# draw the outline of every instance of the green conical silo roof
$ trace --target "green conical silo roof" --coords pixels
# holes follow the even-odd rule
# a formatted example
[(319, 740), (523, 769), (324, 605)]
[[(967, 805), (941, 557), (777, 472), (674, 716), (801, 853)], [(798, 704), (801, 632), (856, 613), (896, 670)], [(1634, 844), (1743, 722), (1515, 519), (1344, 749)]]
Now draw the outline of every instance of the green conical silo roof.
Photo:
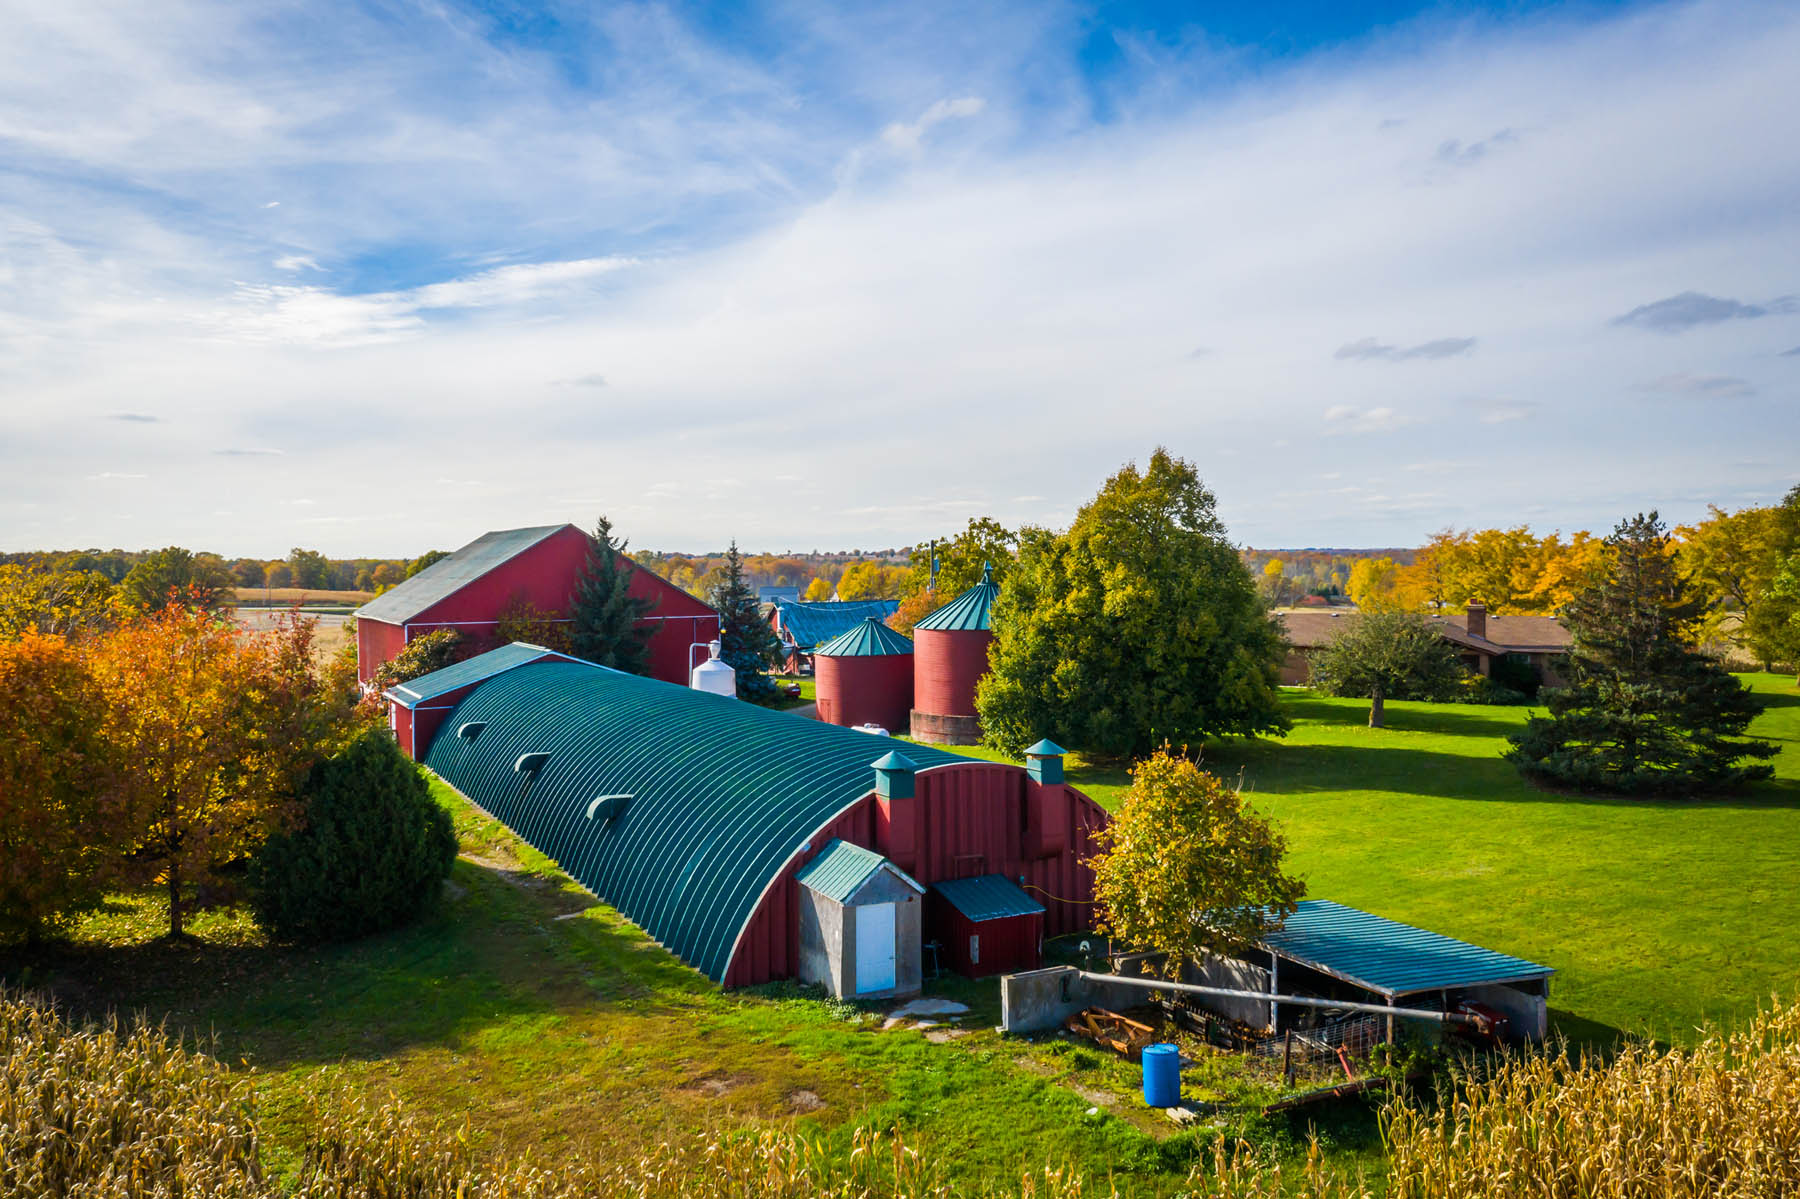
[(910, 654), (914, 651), (911, 640), (889, 628), (879, 619), (869, 617), (828, 642), (815, 648), (813, 652), (818, 656), (835, 657), (853, 657)]
[(991, 630), (991, 610), (999, 588), (992, 580), (991, 566), (984, 566), (982, 580), (955, 599), (915, 625), (915, 630)]

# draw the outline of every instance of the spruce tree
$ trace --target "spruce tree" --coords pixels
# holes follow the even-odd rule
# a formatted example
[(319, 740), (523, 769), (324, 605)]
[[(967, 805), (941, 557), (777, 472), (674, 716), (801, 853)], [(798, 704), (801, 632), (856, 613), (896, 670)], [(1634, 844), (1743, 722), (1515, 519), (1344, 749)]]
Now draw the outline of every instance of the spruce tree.
[(721, 623), (721, 659), (735, 670), (738, 698), (765, 704), (776, 696), (776, 686), (766, 673), (779, 661), (780, 648), (772, 628), (762, 617), (756, 595), (744, 578), (741, 554), (734, 539), (730, 545), (720, 578), (709, 590), (707, 602), (719, 612)]
[(591, 537), (587, 564), (578, 581), (572, 607), (572, 651), (575, 656), (597, 664), (639, 675), (647, 673), (649, 661), (648, 644), (653, 631), (638, 624), (656, 607), (656, 601), (631, 595), (629, 589), (634, 567), (626, 556), (627, 542), (613, 538), (611, 522), (602, 514)]
[(1562, 615), (1574, 638), (1569, 659), (1569, 687), (1548, 693), (1549, 719), (1532, 717), (1506, 756), (1527, 776), (1543, 782), (1623, 794), (1690, 794), (1728, 789), (1772, 775), (1770, 765), (1742, 760), (1773, 757), (1776, 746), (1743, 737), (1760, 708), (1752, 693), (1714, 661), (1695, 650), (1691, 642), (1704, 608), (1676, 566), (1665, 526), (1655, 512), (1622, 521), (1607, 540), (1611, 560), (1601, 580), (1578, 595)]

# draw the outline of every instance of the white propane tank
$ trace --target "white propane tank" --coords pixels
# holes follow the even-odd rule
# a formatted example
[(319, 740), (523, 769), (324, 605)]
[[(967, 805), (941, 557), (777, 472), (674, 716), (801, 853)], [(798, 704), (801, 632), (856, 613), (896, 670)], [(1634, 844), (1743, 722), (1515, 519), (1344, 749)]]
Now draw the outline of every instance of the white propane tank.
[(708, 643), (709, 658), (691, 671), (691, 688), (697, 690), (729, 697), (736, 698), (736, 678), (734, 669), (719, 658), (722, 647), (720, 641), (716, 639)]
[(885, 736), (890, 736), (889, 730), (882, 726), (871, 722), (862, 724), (857, 726), (853, 726), (854, 730), (874, 735)]

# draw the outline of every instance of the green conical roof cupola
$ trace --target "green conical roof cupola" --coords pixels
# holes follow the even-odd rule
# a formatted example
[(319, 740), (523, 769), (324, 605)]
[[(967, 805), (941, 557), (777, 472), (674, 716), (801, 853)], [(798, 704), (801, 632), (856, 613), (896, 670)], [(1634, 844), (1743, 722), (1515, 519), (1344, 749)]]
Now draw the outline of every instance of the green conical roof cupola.
[(915, 630), (964, 631), (991, 631), (991, 610), (999, 588), (992, 580), (991, 563), (985, 563), (981, 580), (952, 601), (915, 625)]

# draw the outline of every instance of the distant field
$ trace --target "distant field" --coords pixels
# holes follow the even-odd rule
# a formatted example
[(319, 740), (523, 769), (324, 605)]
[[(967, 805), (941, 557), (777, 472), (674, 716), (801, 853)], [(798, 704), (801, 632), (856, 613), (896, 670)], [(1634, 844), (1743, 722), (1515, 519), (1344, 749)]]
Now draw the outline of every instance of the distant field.
[[(1573, 1038), (1611, 1041), (1621, 1029), (1687, 1041), (1701, 1022), (1739, 1017), (1775, 992), (1800, 994), (1800, 967), (1789, 916), (1800, 904), (1800, 696), (1792, 677), (1753, 673), (1743, 677), (1767, 706), (1751, 731), (1782, 746), (1775, 779), (1738, 798), (1690, 801), (1571, 799), (1530, 788), (1501, 757), (1506, 735), (1523, 725), (1528, 708), (1390, 703), (1386, 730), (1366, 727), (1367, 703), (1285, 691), (1284, 707), (1296, 726), (1285, 739), (1207, 747), (1208, 767), (1247, 788), (1257, 808), (1279, 820), (1309, 892), (1553, 966), (1551, 1005), (1558, 1028)], [(1114, 808), (1127, 781), (1124, 770), (1075, 764), (1069, 778), (1101, 803)]]
[(374, 598), (374, 593), (360, 590), (312, 590), (296, 588), (239, 588), (234, 591), (234, 602), (242, 606), (279, 606), (323, 604), (359, 606)]

